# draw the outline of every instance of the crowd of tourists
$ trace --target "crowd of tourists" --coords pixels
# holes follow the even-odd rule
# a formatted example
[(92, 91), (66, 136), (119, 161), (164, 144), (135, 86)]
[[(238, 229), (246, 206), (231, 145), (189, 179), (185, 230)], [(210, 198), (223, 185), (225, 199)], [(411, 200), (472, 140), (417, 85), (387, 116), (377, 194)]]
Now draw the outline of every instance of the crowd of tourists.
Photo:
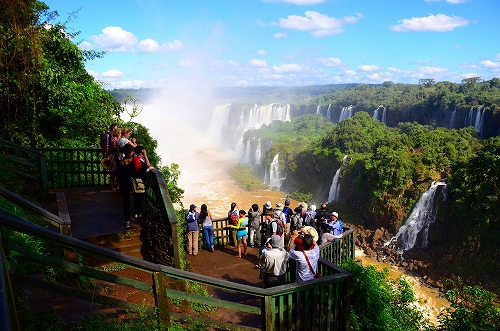
[[(147, 217), (145, 202), (145, 194), (146, 173), (154, 168), (150, 163), (148, 158), (146, 149), (142, 146), (138, 144), (135, 138), (131, 138), (131, 130), (128, 128), (119, 129), (115, 123), (109, 126), (109, 131), (101, 137), (101, 146), (104, 156), (101, 162), (105, 168), (110, 171), (110, 189), (119, 191), (121, 195), (123, 204), (123, 223), (125, 228), (130, 228), (130, 221), (142, 218), (143, 225), (148, 226), (151, 224)], [(131, 193), (133, 197), (134, 213), (131, 212)]]
[[(259, 263), (254, 267), (260, 269), (260, 277), (266, 288), (284, 284), (287, 266), (294, 270), (291, 274), (292, 281), (303, 282), (318, 277), (317, 270), (319, 255), (319, 245), (342, 237), (343, 225), (337, 212), (328, 212), (326, 203), (322, 203), (318, 212), (315, 205), (308, 206), (306, 202), (301, 202), (292, 210), (290, 206), (290, 200), (286, 199), (284, 203), (278, 202), (273, 209), (272, 203), (268, 200), (260, 209), (258, 204), (252, 204), (248, 211), (239, 208), (235, 202), (231, 203), (230, 209), (227, 214), (225, 230), (229, 231), (229, 243), (237, 249), (236, 257), (240, 258), (248, 254), (248, 247), (259, 247)], [(195, 204), (191, 204), (189, 209), (185, 214), (188, 240), (187, 245), (188, 254), (194, 256), (199, 255), (199, 232), (201, 226), (206, 249), (210, 252), (215, 252), (213, 217), (206, 204), (202, 205), (199, 214)]]

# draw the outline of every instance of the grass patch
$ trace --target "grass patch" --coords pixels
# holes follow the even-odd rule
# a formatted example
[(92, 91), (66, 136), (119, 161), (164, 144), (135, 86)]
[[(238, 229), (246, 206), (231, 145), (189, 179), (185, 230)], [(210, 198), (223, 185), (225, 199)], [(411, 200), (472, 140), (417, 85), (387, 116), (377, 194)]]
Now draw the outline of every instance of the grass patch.
[(235, 180), (238, 186), (248, 191), (253, 191), (260, 190), (268, 188), (253, 166), (247, 165), (239, 164), (230, 169), (230, 174)]

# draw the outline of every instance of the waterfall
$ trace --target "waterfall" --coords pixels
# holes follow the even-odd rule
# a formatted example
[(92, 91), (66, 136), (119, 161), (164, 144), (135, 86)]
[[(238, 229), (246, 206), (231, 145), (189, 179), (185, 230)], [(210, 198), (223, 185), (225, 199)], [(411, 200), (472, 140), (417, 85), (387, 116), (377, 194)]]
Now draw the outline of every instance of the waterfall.
[(481, 110), (482, 106), (478, 106), (476, 112), (476, 116), (474, 126), (479, 135), (482, 136), (483, 117), (484, 111)]
[(326, 117), (331, 120), (331, 105), (330, 103), (327, 109)]
[(262, 148), (261, 139), (259, 136), (257, 143), (257, 145), (255, 151), (255, 163), (256, 165), (260, 165), (262, 162), (261, 158), (262, 156)]
[(418, 234), (422, 231), (423, 237), (421, 247), (427, 247), (428, 241), (428, 237), (429, 225), (435, 221), (436, 214), (435, 201), (435, 194), (439, 186), (446, 186), (445, 182), (433, 182), (430, 188), (425, 192), (423, 194), (419, 200), (408, 218), (398, 231), (394, 238), (390, 240), (391, 243), (394, 239), (397, 243), (397, 246), (401, 248), (402, 252), (412, 249), (416, 243)]
[(449, 126), (450, 130), (451, 129), (455, 127), (455, 125), (456, 109), (457, 108), (455, 108), (451, 115)]
[(386, 107), (383, 107), (382, 119), (382, 123), (385, 125), (387, 125), (386, 116)]
[(378, 109), (381, 107), (379, 106), (378, 108), (374, 110), (373, 117), (373, 119), (378, 120)]
[(320, 114), (320, 110), (321, 106), (319, 105), (318, 105), (316, 110), (316, 114)]
[(276, 188), (276, 189), (280, 190), (282, 182), (287, 177), (281, 177), (281, 173), (279, 169), (279, 153), (274, 156), (274, 157), (270, 165), (269, 172), (269, 181), (268, 185), (272, 188)]
[(339, 119), (339, 123), (343, 120), (349, 118), (351, 118), (353, 114), (352, 115), (352, 110), (353, 106), (352, 105), (348, 107), (343, 107), (341, 111), (341, 113)]
[(345, 162), (347, 155), (345, 155), (340, 166), (337, 170), (333, 178), (328, 197), (327, 202), (336, 201), (339, 199), (340, 188), (339, 177), (339, 175), (342, 167)]
[[(252, 153), (251, 139), (247, 139), (246, 143), (245, 144), (244, 151), (242, 159), (242, 163), (251, 163), (251, 151)], [(251, 138), (254, 139), (254, 137)]]
[(228, 120), (230, 104), (224, 105), (219, 105), (215, 107), (212, 111), (211, 121), (208, 134), (211, 138), (215, 140), (216, 143), (220, 143), (222, 140), (222, 131), (224, 127), (228, 125)]

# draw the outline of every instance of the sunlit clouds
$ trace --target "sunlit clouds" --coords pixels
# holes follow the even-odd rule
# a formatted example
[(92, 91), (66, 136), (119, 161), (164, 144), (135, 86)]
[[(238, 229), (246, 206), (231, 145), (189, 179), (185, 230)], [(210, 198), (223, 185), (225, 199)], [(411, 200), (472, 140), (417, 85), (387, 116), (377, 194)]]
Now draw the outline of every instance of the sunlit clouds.
[(452, 31), (457, 28), (467, 26), (470, 22), (466, 19), (461, 17), (451, 16), (452, 17), (442, 14), (435, 15), (431, 15), (424, 17), (415, 17), (410, 19), (406, 19), (400, 20), (400, 24), (391, 27), (392, 30), (398, 32), (406, 32), (410, 31), (423, 32), (445, 32)]
[[(116, 26), (108, 26), (102, 30), (102, 34), (89, 37), (101, 51), (102, 50), (109, 52), (151, 52), (149, 53), (158, 52), (170, 52), (177, 51), (183, 48), (183, 45), (178, 39), (161, 45), (156, 41), (150, 38), (147, 38), (139, 41), (135, 34)], [(88, 42), (84, 45), (88, 48), (92, 45)]]
[(315, 11), (306, 11), (304, 16), (290, 15), (286, 18), (279, 19), (278, 25), (283, 28), (286, 29), (310, 32), (314, 37), (326, 37), (344, 32), (344, 28), (345, 24), (354, 24), (363, 17), (360, 13), (354, 16), (347, 16), (339, 19), (325, 15)]

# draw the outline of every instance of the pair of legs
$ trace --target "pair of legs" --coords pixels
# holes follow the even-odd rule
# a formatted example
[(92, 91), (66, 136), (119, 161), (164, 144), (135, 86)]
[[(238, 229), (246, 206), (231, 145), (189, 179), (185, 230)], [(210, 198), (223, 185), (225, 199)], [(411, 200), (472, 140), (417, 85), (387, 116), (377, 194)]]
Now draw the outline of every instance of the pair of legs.
[(343, 237), (341, 236), (336, 236), (330, 233), (323, 233), (321, 237), (321, 242), (323, 243), (336, 241), (334, 240)]
[(250, 227), (249, 234), (250, 247), (254, 247), (254, 240), (255, 234), (257, 237), (257, 246), (260, 246), (261, 240), (261, 235), (260, 230), (261, 229), (257, 228)]
[(122, 199), (123, 206), (124, 226), (126, 228), (130, 228), (130, 190), (124, 189), (125, 188), (120, 188), (120, 192)]
[(244, 250), (244, 255), (247, 255), (247, 238), (246, 234), (241, 236), (237, 236), (237, 243), (238, 251), (238, 255), (236, 255), (236, 257), (241, 258), (241, 244), (243, 244)]
[(145, 225), (149, 225), (149, 222), (147, 218), (146, 207), (145, 195), (144, 193), (142, 194), (133, 194), (134, 198), (134, 204), (135, 214), (138, 215), (142, 215), (142, 218)]
[(197, 255), (198, 253), (198, 247), (199, 231), (188, 231), (188, 254), (193, 255)]
[(203, 233), (207, 247), (208, 250), (213, 252), (214, 250), (214, 231), (213, 226), (203, 226)]

